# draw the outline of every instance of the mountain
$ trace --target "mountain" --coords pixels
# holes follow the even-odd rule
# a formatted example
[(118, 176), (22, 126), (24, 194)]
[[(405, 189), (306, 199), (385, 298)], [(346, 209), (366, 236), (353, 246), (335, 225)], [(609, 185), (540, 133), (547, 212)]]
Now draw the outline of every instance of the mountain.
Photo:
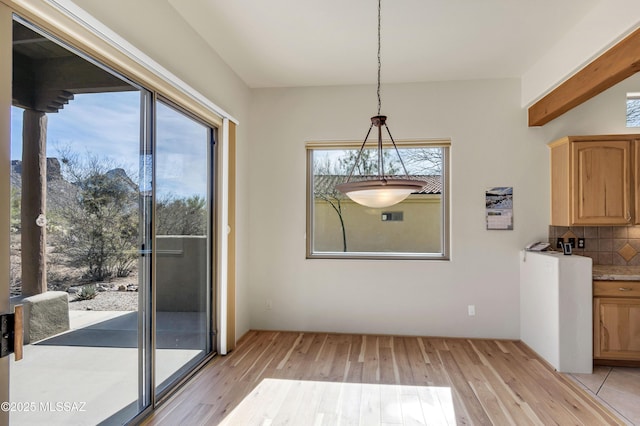
[[(46, 160), (47, 182), (49, 182), (63, 179), (60, 162), (57, 158), (49, 157)], [(12, 186), (21, 186), (22, 166), (22, 160), (11, 160), (11, 182)]]
[[(60, 161), (56, 158), (47, 158), (47, 209), (52, 208), (56, 209), (77, 199), (79, 189), (88, 183), (88, 181), (80, 182), (70, 182), (65, 179), (62, 173)], [(110, 182), (125, 193), (135, 194), (138, 190), (138, 186), (127, 174), (123, 168), (114, 168), (103, 174), (101, 179), (88, 178), (97, 182), (101, 180), (105, 183)], [(12, 189), (21, 193), (22, 187), (22, 177), (23, 163), (19, 160), (11, 160), (11, 185)]]

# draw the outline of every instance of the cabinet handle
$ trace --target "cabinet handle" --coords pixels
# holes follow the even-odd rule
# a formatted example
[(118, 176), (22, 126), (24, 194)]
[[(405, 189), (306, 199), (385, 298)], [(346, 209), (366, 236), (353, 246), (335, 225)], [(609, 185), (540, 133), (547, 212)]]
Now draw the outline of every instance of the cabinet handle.
[(626, 291), (631, 291), (632, 289), (628, 287), (621, 287), (617, 290), (625, 292)]

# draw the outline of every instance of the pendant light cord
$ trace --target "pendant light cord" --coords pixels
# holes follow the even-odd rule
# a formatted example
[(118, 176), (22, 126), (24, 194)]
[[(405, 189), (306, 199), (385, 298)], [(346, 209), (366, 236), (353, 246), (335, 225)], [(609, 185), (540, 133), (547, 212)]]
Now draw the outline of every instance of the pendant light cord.
[[(385, 180), (384, 169), (384, 164), (382, 152), (382, 126), (384, 126), (395, 150), (404, 172), (406, 179), (409, 179), (409, 175), (399, 151), (387, 125), (385, 121), (381, 124), (377, 125), (378, 129), (378, 175), (380, 180)], [(378, 0), (378, 39), (377, 62), (378, 66), (377, 75), (377, 82), (378, 116), (381, 116), (381, 95), (380, 91), (381, 81), (381, 0)], [(363, 150), (373, 127), (374, 123), (372, 122), (357, 155), (354, 163), (347, 178), (346, 183), (350, 182), (356, 168), (361, 158)]]
[[(396, 204), (406, 198), (408, 194), (405, 194), (389, 204), (372, 203), (368, 203), (367, 200), (351, 196), (358, 191), (366, 191), (371, 192), (379, 197), (380, 191), (386, 187), (392, 190), (398, 189), (415, 191), (420, 192), (428, 183), (423, 180), (412, 180), (409, 175), (396, 144), (386, 123), (386, 116), (381, 116), (381, 95), (380, 91), (381, 83), (381, 0), (378, 0), (378, 25), (377, 30), (378, 39), (377, 62), (378, 66), (377, 73), (377, 87), (378, 109), (377, 116), (371, 118), (371, 124), (369, 128), (348, 176), (346, 182), (336, 185), (335, 188), (359, 204), (374, 208), (385, 207)], [(362, 156), (364, 148), (372, 129), (375, 125), (378, 129), (378, 180), (366, 179), (356, 183), (357, 185), (350, 182), (356, 168)], [(391, 141), (394, 149), (405, 173), (405, 179), (398, 179), (394, 176), (389, 176), (389, 180), (385, 179), (384, 166), (382, 136), (382, 126), (384, 126)], [(373, 183), (366, 183), (369, 181)]]
[(380, 80), (381, 82), (381, 0), (378, 0), (378, 30), (377, 28), (378, 34), (378, 39), (377, 62), (378, 66), (377, 75), (377, 88), (378, 108), (377, 115), (380, 115), (381, 109)]

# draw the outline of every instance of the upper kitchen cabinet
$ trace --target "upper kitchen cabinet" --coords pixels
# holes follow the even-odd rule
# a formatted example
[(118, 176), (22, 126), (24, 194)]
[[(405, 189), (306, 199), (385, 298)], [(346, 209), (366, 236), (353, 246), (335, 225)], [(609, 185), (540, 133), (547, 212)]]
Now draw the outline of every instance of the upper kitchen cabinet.
[(551, 225), (564, 226), (630, 225), (640, 219), (640, 206), (634, 195), (637, 184), (633, 179), (639, 175), (634, 169), (640, 162), (640, 134), (626, 135), (570, 136), (562, 138), (549, 144), (551, 152)]

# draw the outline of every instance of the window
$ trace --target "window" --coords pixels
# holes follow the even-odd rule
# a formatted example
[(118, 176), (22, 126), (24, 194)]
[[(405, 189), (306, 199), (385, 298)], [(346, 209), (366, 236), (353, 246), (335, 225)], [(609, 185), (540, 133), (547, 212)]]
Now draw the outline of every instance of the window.
[(632, 93), (627, 93), (626, 108), (626, 127), (640, 127), (640, 93), (636, 92)]
[[(335, 189), (335, 185), (347, 181), (362, 142), (308, 142), (307, 147), (307, 168), (308, 176), (307, 199), (307, 258), (414, 259), (436, 259), (445, 260), (449, 258), (448, 191), (449, 141), (395, 141), (409, 176), (425, 180), (428, 184), (418, 193), (412, 194), (404, 201), (390, 208), (376, 209), (358, 205)], [(363, 150), (361, 159), (354, 170), (352, 180), (360, 180), (377, 177), (378, 169), (377, 148)], [(385, 145), (383, 151), (384, 170), (386, 175), (405, 177), (402, 165), (393, 147)]]

